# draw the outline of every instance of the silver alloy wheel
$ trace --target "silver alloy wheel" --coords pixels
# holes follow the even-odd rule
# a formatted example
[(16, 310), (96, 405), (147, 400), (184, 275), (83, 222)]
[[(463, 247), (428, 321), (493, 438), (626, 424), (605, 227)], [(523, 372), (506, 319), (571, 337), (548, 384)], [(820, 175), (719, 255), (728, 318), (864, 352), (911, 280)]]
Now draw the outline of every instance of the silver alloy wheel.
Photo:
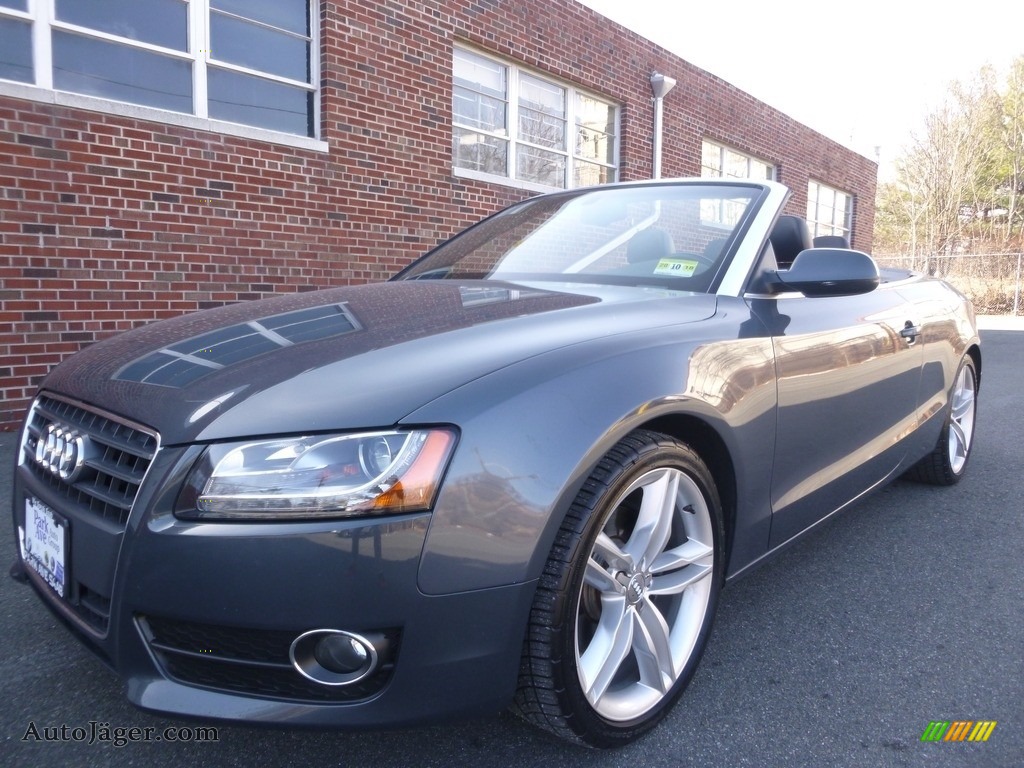
[[(625, 722), (642, 716), (657, 705), (679, 679), (696, 646), (711, 598), (714, 568), (714, 531), (708, 504), (698, 485), (686, 473), (671, 466), (650, 470), (634, 480), (616, 499), (588, 557), (576, 614), (576, 666), (583, 695), (598, 714), (611, 721)], [(622, 528), (622, 517), (628, 520), (628, 531)]]
[(959, 474), (963, 469), (970, 451), (974, 428), (976, 404), (976, 381), (972, 369), (967, 365), (962, 365), (953, 389), (948, 437), (948, 452), (950, 467), (955, 474)]

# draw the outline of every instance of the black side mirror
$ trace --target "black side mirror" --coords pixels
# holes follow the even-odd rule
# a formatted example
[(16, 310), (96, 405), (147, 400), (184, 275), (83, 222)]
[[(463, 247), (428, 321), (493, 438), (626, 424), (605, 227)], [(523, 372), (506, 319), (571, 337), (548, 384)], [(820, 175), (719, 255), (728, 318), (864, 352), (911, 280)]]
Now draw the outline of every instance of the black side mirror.
[(788, 270), (769, 271), (764, 278), (768, 292), (774, 294), (789, 291), (797, 291), (809, 297), (858, 295), (872, 291), (879, 285), (880, 279), (877, 265), (868, 254), (856, 250), (835, 248), (812, 248), (800, 252)]

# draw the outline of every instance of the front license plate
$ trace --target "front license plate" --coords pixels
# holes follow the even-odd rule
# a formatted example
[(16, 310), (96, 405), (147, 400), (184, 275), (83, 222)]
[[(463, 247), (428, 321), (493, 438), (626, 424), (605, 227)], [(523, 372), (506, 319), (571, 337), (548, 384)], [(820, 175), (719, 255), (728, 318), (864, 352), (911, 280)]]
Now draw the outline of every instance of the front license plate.
[(65, 596), (67, 574), (66, 569), (68, 550), (67, 522), (53, 510), (34, 498), (26, 498), (25, 506), (24, 561), (43, 578), (61, 598)]

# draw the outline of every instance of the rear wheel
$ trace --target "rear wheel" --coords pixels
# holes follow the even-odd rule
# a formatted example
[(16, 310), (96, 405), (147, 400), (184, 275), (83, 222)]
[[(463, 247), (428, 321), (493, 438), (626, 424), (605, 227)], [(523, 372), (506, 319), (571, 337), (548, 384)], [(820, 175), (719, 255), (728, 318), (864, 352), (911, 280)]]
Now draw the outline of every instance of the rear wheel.
[(911, 479), (936, 485), (952, 485), (958, 483), (965, 472), (973, 444), (977, 405), (978, 378), (975, 364), (971, 355), (966, 355), (961, 363), (951, 391), (949, 409), (946, 420), (936, 445), (932, 452), (911, 468), (907, 475)]
[(527, 720), (563, 738), (599, 748), (625, 744), (646, 732), (662, 719), (692, 676), (707, 640), (722, 579), (721, 504), (709, 470), (691, 448), (667, 436), (639, 430), (624, 438), (604, 457), (586, 483), (566, 516), (542, 577), (531, 614), (516, 701), (517, 711)]

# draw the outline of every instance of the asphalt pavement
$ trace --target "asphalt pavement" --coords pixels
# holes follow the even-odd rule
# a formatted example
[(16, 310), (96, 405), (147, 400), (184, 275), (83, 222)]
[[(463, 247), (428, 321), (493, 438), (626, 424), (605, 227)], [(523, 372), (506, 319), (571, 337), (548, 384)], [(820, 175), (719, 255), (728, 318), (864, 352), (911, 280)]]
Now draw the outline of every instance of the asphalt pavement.
[[(121, 683), (49, 615), (29, 588), (2, 576), (0, 591), (0, 766), (298, 766), (405, 767), (476, 766), (500, 760), (502, 768), (569, 766), (719, 767), (742, 766), (962, 766), (966, 768), (1024, 767), (1024, 455), (1024, 402), (1019, 385), (1024, 368), (1024, 331), (985, 330), (979, 424), (967, 478), (953, 488), (941, 489), (900, 481), (862, 501), (749, 576), (725, 589), (710, 646), (690, 687), (662, 727), (632, 746), (613, 752), (588, 751), (555, 743), (507, 714), (488, 715), (474, 721), (405, 731), (345, 733), (218, 726), (217, 741), (171, 740), (197, 724), (167, 720), (135, 710), (123, 697)], [(920, 740), (931, 721), (984, 721), (997, 722), (986, 743)], [(0, 499), (9, 499), (16, 435), (0, 433)], [(0, 531), (0, 563), (5, 571), (16, 555), (9, 522)], [(105, 725), (108, 738), (92, 745), (74, 738), (101, 735)], [(151, 741), (129, 738), (150, 727)], [(117, 732), (128, 742), (115, 747)]]

